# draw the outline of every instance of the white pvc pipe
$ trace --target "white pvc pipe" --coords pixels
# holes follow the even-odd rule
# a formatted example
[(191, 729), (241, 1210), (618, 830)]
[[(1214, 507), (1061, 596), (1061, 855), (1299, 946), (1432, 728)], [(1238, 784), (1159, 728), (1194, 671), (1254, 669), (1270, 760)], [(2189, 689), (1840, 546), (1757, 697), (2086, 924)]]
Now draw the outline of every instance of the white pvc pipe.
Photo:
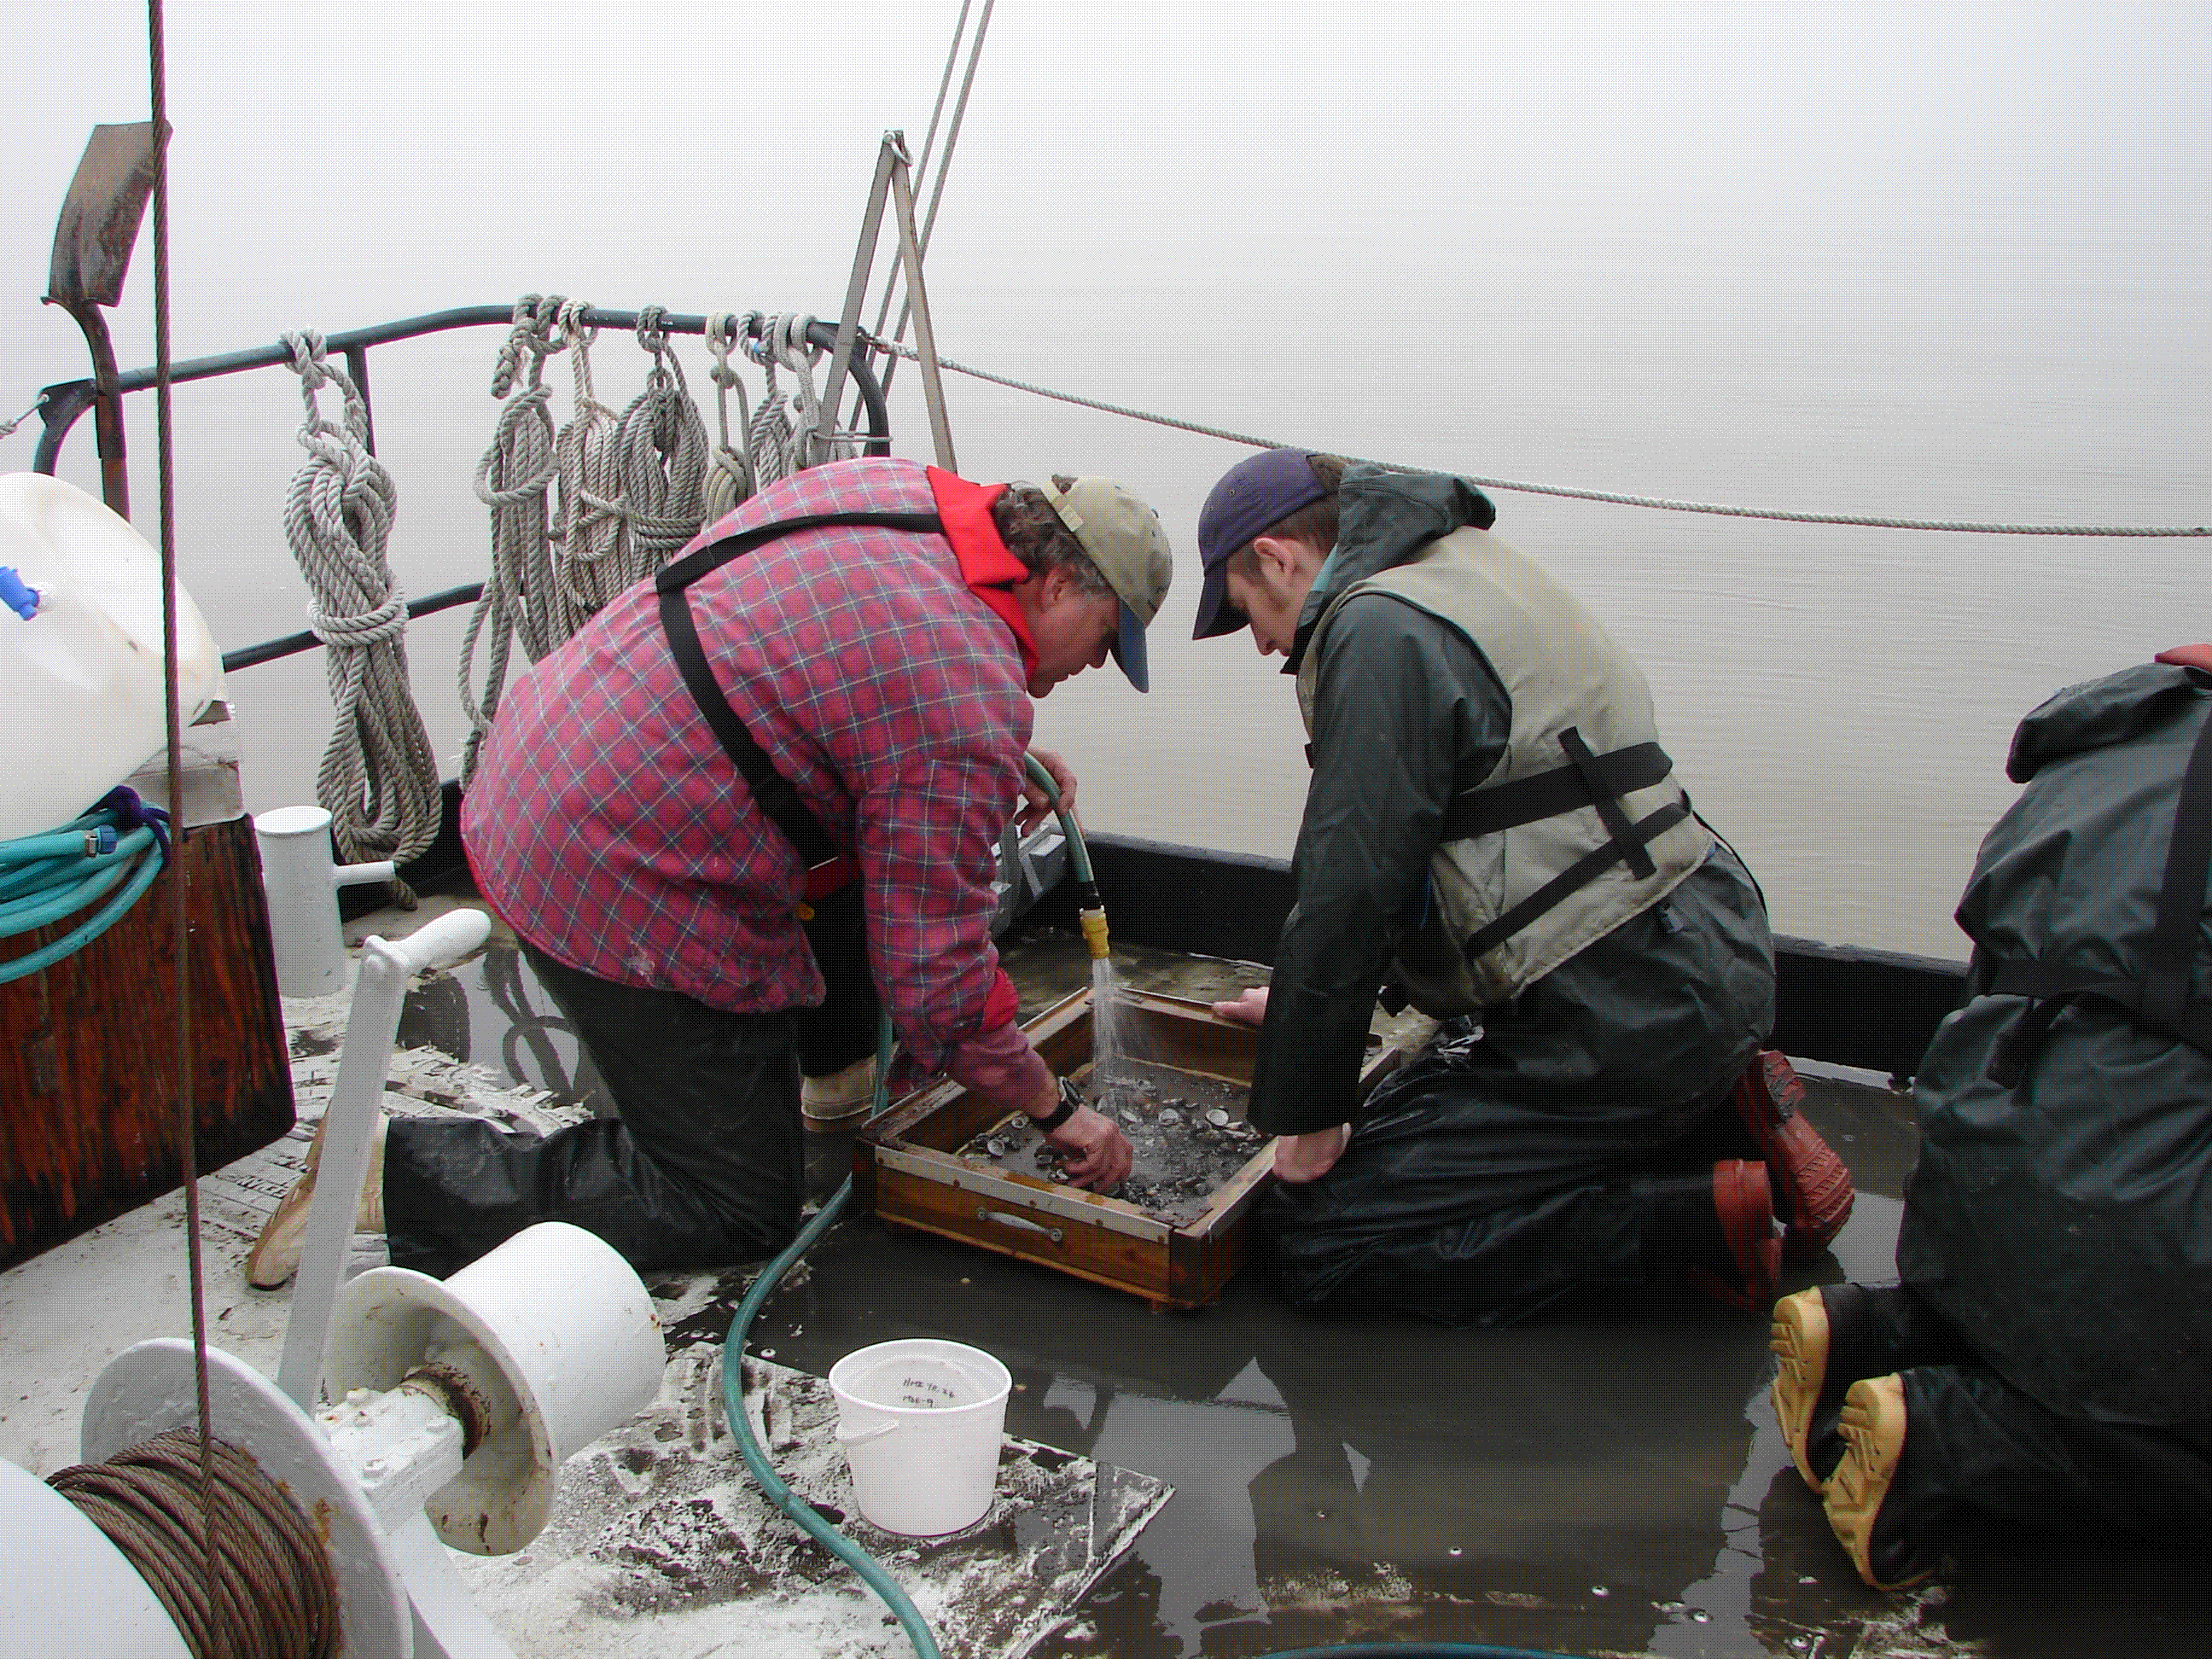
[(489, 936), (489, 917), (481, 910), (463, 908), (439, 916), (397, 944), (372, 934), (362, 945), (357, 983), (322, 1136), (323, 1145), (277, 1377), (278, 1388), (307, 1413), (317, 1410), (331, 1312), (351, 1236), (384, 1094), (401, 1008), (410, 976), (477, 949)]
[(332, 859), (330, 836), (331, 815), (318, 806), (290, 806), (258, 814), (254, 820), (269, 913), (275, 964), (280, 993), (292, 996), (330, 995), (343, 988), (346, 962), (335, 895), (339, 887), (392, 879), (396, 867), (390, 860), (337, 867)]

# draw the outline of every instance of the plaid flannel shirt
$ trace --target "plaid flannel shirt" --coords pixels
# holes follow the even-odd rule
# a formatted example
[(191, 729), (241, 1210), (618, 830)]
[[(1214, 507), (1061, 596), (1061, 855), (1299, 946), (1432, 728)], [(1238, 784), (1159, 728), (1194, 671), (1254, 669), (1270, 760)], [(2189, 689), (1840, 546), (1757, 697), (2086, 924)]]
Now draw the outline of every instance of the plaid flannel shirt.
[[(755, 525), (826, 513), (939, 511), (970, 528), (959, 550), (945, 536), (851, 526), (803, 532), (772, 541), (693, 582), (689, 592), (707, 661), (739, 719), (839, 848), (857, 859), (865, 888), (872, 971), (911, 1058), (927, 1072), (940, 1069), (954, 1049), (1012, 1022), (1016, 1005), (989, 935), (998, 841), (1016, 805), (1035, 712), (1025, 687), (1027, 641), (969, 585), (960, 553), (974, 554), (979, 522), (998, 561), (1017, 570), (981, 510), (990, 496), (963, 481), (907, 461), (869, 459), (823, 465), (775, 485), (700, 533), (696, 548)], [(514, 684), (502, 702), (463, 809), (464, 843), (483, 894), (521, 938), (568, 965), (616, 983), (678, 991), (729, 1012), (768, 1012), (819, 1003), (824, 985), (795, 915), (805, 874), (789, 840), (759, 809), (682, 683), (647, 580), (633, 586)]]

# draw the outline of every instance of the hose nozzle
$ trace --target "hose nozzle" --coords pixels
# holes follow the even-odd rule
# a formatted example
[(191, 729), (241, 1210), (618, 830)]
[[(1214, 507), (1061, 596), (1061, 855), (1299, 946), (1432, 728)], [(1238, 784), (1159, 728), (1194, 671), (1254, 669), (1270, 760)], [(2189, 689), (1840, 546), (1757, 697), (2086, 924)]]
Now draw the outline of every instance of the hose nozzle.
[(1109, 955), (1107, 919), (1103, 908), (1091, 908), (1079, 911), (1079, 925), (1088, 946), (1090, 956), (1094, 960), (1103, 960)]

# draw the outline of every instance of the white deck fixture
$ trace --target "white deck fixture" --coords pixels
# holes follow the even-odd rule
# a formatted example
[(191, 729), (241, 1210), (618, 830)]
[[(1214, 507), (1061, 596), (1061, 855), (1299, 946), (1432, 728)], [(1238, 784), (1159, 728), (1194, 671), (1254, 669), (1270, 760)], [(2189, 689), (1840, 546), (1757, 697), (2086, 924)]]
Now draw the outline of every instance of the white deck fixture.
[[(400, 942), (365, 941), (277, 1381), (222, 1350), (208, 1350), (210, 1433), (246, 1454), (318, 1525), (337, 1585), (342, 1651), (357, 1659), (513, 1659), (513, 1650), (467, 1593), (446, 1546), (489, 1556), (519, 1551), (544, 1527), (562, 1461), (653, 1401), (664, 1364), (663, 1339), (649, 1292), (618, 1252), (592, 1235), (561, 1223), (532, 1226), (446, 1281), (388, 1267), (337, 1285), (390, 1065), (399, 1009), (410, 975), (476, 950), (489, 927), (481, 910), (442, 915)], [(0, 1659), (54, 1652), (161, 1656), (187, 1650), (134, 1565), (64, 1497), (10, 1465), (1, 1464), (0, 1529)], [(126, 1348), (103, 1370), (87, 1401), (81, 1439), (83, 1461), (100, 1463), (148, 1439), (198, 1424), (195, 1352), (191, 1342), (165, 1337)], [(96, 1611), (93, 1634), (76, 1641), (70, 1619)], [(323, 1407), (325, 1349), (331, 1354), (330, 1407)]]
[(392, 879), (397, 869), (392, 860), (337, 866), (331, 853), (331, 814), (319, 806), (298, 805), (274, 809), (254, 817), (270, 918), (275, 966), (280, 991), (289, 997), (333, 994), (344, 988), (347, 962), (335, 897), (337, 888)]

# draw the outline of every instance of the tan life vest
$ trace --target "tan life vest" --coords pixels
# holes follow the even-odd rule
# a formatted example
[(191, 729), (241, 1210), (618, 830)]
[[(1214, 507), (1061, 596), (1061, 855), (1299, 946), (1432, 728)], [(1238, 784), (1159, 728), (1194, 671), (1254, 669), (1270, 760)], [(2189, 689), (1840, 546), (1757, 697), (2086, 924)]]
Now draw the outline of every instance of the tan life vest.
[(1349, 585), (1323, 611), (1297, 674), (1299, 702), (1310, 737), (1322, 638), (1338, 609), (1354, 593), (1385, 592), (1440, 618), (1475, 643), (1511, 699), (1507, 750), (1489, 778), (1455, 797), (1430, 866), (1431, 893), (1420, 923), (1401, 937), (1397, 958), (1410, 1000), (1433, 1018), (1477, 1012), (1506, 1001), (1626, 921), (1659, 902), (1701, 863), (1713, 845), (1658, 745), (1650, 691), (1642, 672), (1581, 604), (1543, 568), (1487, 532), (1466, 526), (1434, 541), (1414, 559)]

